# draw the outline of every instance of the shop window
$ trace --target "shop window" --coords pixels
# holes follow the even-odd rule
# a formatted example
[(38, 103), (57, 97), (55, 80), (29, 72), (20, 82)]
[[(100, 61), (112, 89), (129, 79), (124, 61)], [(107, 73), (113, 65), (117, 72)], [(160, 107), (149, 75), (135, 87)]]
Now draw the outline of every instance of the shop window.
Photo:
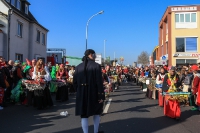
[(185, 63), (185, 59), (176, 59), (176, 64), (184, 64)]
[(192, 64), (196, 64), (197, 62), (197, 60), (195, 59), (186, 59), (186, 63)]
[(187, 64), (185, 63), (192, 64), (196, 64), (197, 63), (197, 59), (176, 59), (176, 66), (183, 65)]

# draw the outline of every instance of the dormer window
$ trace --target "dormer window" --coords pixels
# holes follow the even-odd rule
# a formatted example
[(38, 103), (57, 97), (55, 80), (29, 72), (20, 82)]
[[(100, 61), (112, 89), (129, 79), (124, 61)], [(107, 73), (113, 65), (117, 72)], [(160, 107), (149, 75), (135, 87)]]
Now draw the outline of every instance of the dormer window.
[(28, 12), (29, 8), (27, 4), (25, 4), (25, 13), (28, 14)]
[(11, 0), (11, 3), (14, 7), (15, 5), (15, 0)]
[(20, 10), (21, 10), (21, 1), (19, 0), (17, 0), (17, 4), (15, 5), (17, 5), (17, 9)]

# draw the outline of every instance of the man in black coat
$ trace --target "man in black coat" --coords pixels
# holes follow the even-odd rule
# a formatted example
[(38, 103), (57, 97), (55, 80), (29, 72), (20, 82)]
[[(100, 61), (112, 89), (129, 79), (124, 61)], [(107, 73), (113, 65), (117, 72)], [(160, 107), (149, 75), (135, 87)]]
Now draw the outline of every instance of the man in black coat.
[(103, 102), (105, 99), (105, 95), (103, 87), (103, 82), (102, 77), (101, 66), (95, 62), (96, 55), (94, 50), (89, 49), (85, 51), (85, 55), (83, 58), (83, 63), (80, 64), (76, 67), (73, 79), (73, 84), (76, 91), (77, 91), (76, 96), (76, 115), (81, 116), (81, 122), (84, 133), (88, 133), (88, 117), (93, 116), (94, 124), (94, 133), (98, 133), (98, 131), (100, 120), (100, 114), (102, 113), (103, 109)]

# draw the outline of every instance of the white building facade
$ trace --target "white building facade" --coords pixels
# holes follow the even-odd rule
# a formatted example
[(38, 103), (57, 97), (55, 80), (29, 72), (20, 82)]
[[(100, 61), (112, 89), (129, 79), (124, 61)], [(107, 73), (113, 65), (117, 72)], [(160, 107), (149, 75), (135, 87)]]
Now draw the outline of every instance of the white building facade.
[[(47, 37), (48, 29), (47, 29), (40, 24), (38, 22), (34, 17), (29, 10), (30, 3), (26, 0), (0, 0), (0, 52), (0, 56), (2, 56), (6, 59), (25, 61), (27, 59), (26, 58), (31, 60), (32, 59), (44, 58), (44, 60), (46, 60), (47, 54), (46, 55), (47, 47)], [(12, 13), (8, 14), (11, 9)], [(9, 42), (9, 38), (10, 36), (10, 40)], [(2, 37), (3, 39), (2, 41), (1, 39)], [(10, 26), (9, 24), (10, 21)]]

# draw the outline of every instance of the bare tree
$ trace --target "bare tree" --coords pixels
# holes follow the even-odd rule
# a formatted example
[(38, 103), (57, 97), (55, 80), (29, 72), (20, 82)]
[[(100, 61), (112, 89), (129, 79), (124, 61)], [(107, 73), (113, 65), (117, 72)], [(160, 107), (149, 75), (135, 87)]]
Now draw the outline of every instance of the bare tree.
[(138, 57), (138, 64), (147, 65), (149, 62), (149, 56), (148, 52), (144, 51), (142, 51), (140, 55)]

